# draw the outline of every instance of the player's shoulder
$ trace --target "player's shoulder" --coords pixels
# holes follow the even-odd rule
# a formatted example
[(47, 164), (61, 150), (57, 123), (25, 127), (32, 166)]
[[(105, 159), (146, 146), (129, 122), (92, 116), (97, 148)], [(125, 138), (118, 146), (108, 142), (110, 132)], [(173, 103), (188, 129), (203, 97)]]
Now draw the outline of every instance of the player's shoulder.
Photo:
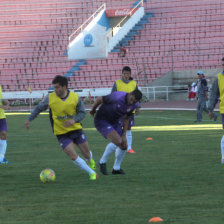
[(223, 77), (224, 77), (224, 73), (220, 72), (221, 73), (218, 73), (216, 77), (215, 78), (215, 79), (219, 79)]
[(133, 78), (129, 81), (135, 83), (137, 84), (138, 83), (134, 80), (133, 79)]

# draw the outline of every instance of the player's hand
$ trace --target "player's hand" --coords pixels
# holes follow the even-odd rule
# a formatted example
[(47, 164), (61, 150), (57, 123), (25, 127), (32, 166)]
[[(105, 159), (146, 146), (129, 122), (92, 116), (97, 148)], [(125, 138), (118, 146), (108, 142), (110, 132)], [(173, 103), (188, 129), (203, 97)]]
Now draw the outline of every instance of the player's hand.
[(30, 121), (29, 120), (26, 120), (25, 124), (24, 122), (24, 125), (27, 131), (28, 130), (29, 130)]
[(209, 112), (209, 114), (208, 115), (211, 120), (213, 117), (213, 112)]
[(137, 109), (136, 108), (135, 114), (138, 115), (139, 115), (139, 111), (141, 110)]
[(89, 111), (89, 114), (93, 116), (94, 116), (94, 115), (96, 111), (96, 110), (93, 109)]
[(75, 122), (75, 120), (74, 119), (70, 119), (70, 120), (65, 121), (63, 124), (64, 127), (68, 127), (72, 126)]

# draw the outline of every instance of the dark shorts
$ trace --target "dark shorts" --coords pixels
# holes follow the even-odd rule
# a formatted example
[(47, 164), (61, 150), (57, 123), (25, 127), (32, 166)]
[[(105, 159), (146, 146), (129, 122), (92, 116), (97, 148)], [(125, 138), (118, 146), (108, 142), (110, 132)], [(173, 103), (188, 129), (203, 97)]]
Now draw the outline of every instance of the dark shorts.
[(72, 142), (77, 145), (84, 143), (88, 140), (87, 139), (83, 131), (84, 130), (74, 130), (76, 131), (72, 131), (65, 134), (60, 135), (56, 135), (57, 138), (59, 142), (61, 147), (63, 148), (61, 149), (64, 149)]
[(99, 131), (104, 138), (107, 138), (107, 136), (110, 132), (115, 131), (116, 131), (121, 137), (123, 132), (122, 128), (122, 124), (119, 122), (115, 124), (112, 124), (107, 121), (103, 120), (99, 120), (95, 119), (94, 121), (96, 129)]
[[(134, 115), (133, 113), (130, 117), (129, 115), (129, 123), (128, 128), (132, 128), (130, 127), (134, 126)], [(120, 122), (124, 123), (123, 122), (123, 117)]]
[(6, 119), (4, 118), (2, 119), (0, 119), (0, 131), (8, 131)]

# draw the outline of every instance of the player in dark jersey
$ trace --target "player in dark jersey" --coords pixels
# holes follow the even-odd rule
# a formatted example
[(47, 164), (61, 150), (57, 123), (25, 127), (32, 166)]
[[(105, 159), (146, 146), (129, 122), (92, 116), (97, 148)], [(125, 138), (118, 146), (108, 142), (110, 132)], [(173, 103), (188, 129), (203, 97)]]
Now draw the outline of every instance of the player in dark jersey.
[[(131, 68), (127, 66), (124, 66), (122, 70), (122, 77), (114, 82), (111, 93), (112, 92), (117, 91), (128, 92), (128, 93), (133, 91), (138, 88), (136, 81), (135, 82), (131, 76)], [(135, 121), (134, 119), (134, 115), (139, 113), (139, 108), (136, 108), (135, 112), (134, 110), (131, 117), (129, 117), (129, 126), (126, 135), (128, 147), (127, 150), (128, 153), (135, 153), (135, 152), (132, 148), (132, 133), (131, 129), (134, 125)], [(140, 103), (139, 106), (140, 108)]]
[[(106, 167), (106, 163), (109, 157), (112, 153), (116, 151), (115, 156), (115, 160), (112, 172), (112, 174), (125, 174), (123, 170), (120, 167), (122, 161), (126, 152), (127, 146), (126, 132), (128, 128), (129, 121), (129, 117), (131, 116), (133, 111), (138, 107), (138, 102), (142, 99), (142, 94), (140, 90), (137, 89), (132, 92), (128, 93), (122, 92), (114, 92), (106, 96), (97, 98), (90, 112), (91, 115), (94, 115), (98, 106), (101, 105), (95, 116), (94, 122), (96, 128), (104, 137), (110, 141), (110, 142), (106, 147), (105, 151), (99, 162), (100, 170), (104, 175), (108, 175), (107, 169)], [(120, 121), (123, 120), (123, 122)]]

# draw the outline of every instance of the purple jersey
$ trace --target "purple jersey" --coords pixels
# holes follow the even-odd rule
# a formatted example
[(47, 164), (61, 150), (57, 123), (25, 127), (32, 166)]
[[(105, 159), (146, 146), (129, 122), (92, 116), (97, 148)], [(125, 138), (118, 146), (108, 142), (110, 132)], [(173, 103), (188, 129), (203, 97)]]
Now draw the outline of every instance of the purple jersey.
[(95, 118), (95, 120), (103, 120), (107, 121), (112, 124), (116, 123), (127, 114), (129, 116), (131, 116), (133, 111), (137, 108), (138, 104), (138, 103), (132, 105), (128, 105), (127, 102), (126, 97), (128, 93), (124, 92), (114, 92), (110, 94), (103, 97), (103, 103), (97, 112)]

